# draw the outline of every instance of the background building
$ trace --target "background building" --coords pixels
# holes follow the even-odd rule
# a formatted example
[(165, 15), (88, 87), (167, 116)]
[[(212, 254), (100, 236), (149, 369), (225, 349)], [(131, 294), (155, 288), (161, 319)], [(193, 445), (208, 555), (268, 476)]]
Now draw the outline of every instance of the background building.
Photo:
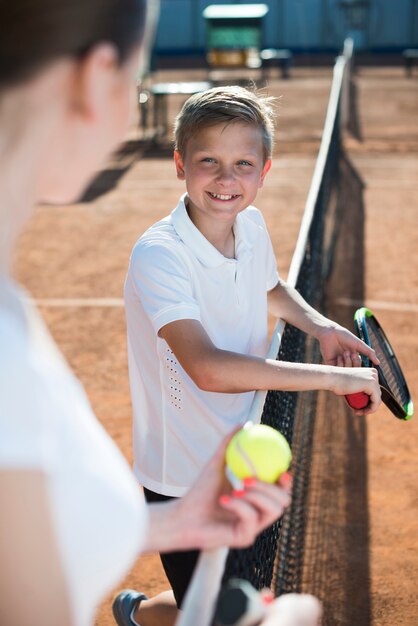
[[(339, 50), (346, 35), (350, 34), (354, 40), (357, 51), (380, 54), (401, 52), (405, 48), (418, 46), (418, 0), (264, 0), (269, 10), (264, 22), (262, 47), (288, 48), (295, 54), (333, 53)], [(226, 4), (225, 0), (161, 0), (161, 11), (155, 49), (156, 55), (201, 55), (205, 53), (206, 35), (206, 25), (202, 13), (209, 4)], [(237, 0), (228, 4), (248, 4), (249, 2)]]

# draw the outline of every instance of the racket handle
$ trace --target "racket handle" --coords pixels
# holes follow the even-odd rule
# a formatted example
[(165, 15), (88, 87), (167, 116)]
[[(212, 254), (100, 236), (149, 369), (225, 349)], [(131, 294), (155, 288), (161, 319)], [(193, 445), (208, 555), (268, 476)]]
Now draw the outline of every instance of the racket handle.
[(223, 547), (201, 552), (194, 573), (183, 602), (182, 608), (176, 621), (174, 626), (210, 626), (215, 605), (220, 586), (226, 560), (229, 550)]
[(346, 399), (350, 407), (357, 410), (365, 409), (369, 405), (370, 399), (367, 393), (361, 392), (346, 395)]

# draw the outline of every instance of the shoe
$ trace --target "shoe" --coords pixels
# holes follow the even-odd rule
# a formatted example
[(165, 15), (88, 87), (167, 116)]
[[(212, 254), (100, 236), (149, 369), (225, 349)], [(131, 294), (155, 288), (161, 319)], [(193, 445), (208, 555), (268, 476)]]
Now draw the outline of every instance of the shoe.
[(112, 605), (112, 609), (115, 620), (118, 626), (135, 626), (131, 618), (132, 612), (141, 601), (149, 599), (144, 594), (130, 589), (125, 589), (116, 596)]

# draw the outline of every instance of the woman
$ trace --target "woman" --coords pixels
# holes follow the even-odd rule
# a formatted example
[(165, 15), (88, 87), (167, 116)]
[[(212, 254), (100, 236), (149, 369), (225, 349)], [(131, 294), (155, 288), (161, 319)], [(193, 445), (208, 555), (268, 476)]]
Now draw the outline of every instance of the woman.
[(141, 493), (123, 457), (94, 417), (81, 387), (68, 368), (32, 303), (10, 275), (15, 242), (36, 201), (59, 203), (76, 199), (106, 156), (115, 148), (127, 129), (130, 96), (144, 27), (145, 0), (14, 0), (3, 5), (0, 32), (0, 491), (0, 623), (10, 626), (29, 624), (36, 626), (86, 626), (92, 623), (95, 609), (102, 598), (127, 571), (141, 550), (208, 548), (224, 544), (240, 546), (249, 544), (260, 530), (282, 514), (290, 499), (286, 488), (256, 483), (241, 497), (226, 494), (223, 479), (224, 446), (219, 451), (193, 489), (179, 502), (145, 508)]

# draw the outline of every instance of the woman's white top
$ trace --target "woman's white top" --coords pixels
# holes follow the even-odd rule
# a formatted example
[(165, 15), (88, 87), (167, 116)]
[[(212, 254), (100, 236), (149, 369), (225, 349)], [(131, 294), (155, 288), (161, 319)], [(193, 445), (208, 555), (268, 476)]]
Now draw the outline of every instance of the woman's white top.
[(132, 565), (142, 545), (147, 519), (142, 493), (124, 457), (96, 419), (81, 385), (71, 372), (48, 332), (38, 312), (21, 289), (7, 279), (0, 277), (0, 469), (23, 469), (43, 472), (47, 478), (52, 518), (68, 587), (74, 622), (77, 626), (91, 626), (96, 608), (106, 593), (110, 592)]

